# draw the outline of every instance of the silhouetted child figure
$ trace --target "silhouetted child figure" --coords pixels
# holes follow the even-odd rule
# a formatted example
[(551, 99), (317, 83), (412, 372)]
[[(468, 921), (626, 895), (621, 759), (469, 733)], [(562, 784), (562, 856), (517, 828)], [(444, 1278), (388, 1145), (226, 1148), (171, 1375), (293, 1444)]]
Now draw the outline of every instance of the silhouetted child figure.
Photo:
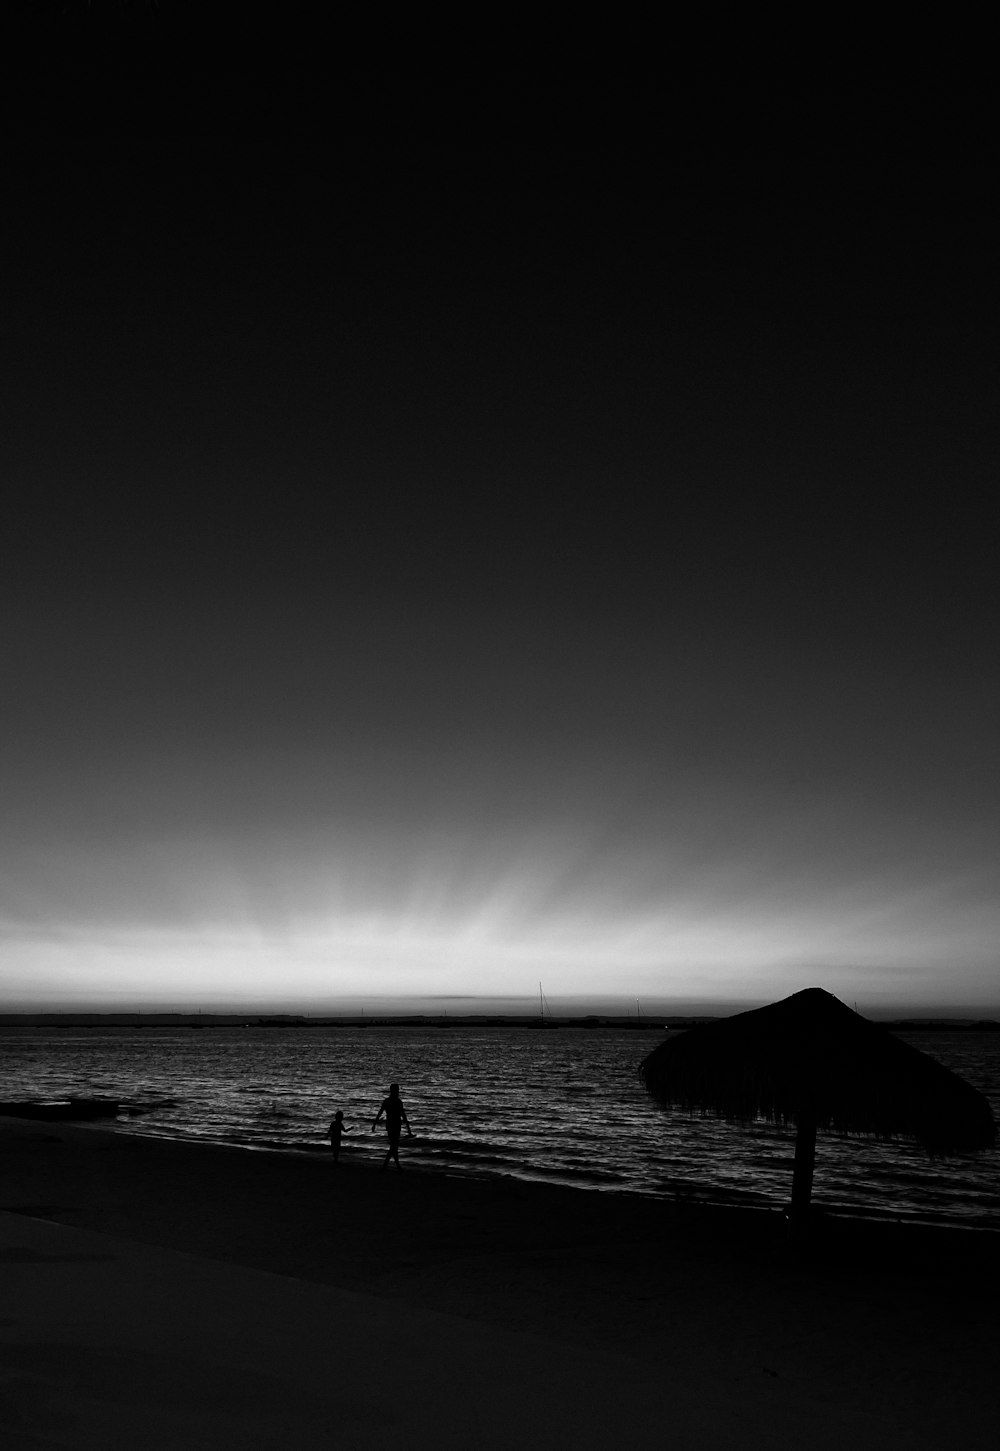
[(329, 1127), (329, 1134), (334, 1164), (338, 1163), (340, 1151), (342, 1134), (354, 1131), (345, 1127), (343, 1120), (343, 1111), (337, 1111), (334, 1118)]
[(398, 1147), (402, 1124), (405, 1124), (408, 1136), (412, 1137), (412, 1132), (403, 1103), (399, 1097), (399, 1087), (397, 1083), (391, 1083), (389, 1090), (389, 1096), (383, 1101), (376, 1117), (372, 1124), (372, 1132), (376, 1129), (378, 1122), (385, 1116), (389, 1147), (381, 1169), (386, 1169), (391, 1158), (396, 1162), (397, 1170), (401, 1169), (398, 1152)]

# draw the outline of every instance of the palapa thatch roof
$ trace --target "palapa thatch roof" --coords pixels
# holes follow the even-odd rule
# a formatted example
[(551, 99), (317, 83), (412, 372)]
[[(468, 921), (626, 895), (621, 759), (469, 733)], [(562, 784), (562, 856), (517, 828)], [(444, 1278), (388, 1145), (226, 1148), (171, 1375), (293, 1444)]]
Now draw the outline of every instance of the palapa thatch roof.
[(809, 1119), (819, 1128), (842, 1134), (916, 1138), (931, 1154), (954, 1154), (991, 1147), (996, 1139), (996, 1127), (989, 1101), (956, 1074), (878, 1025), (863, 1018), (823, 990), (813, 987), (769, 1006), (693, 1028), (662, 1044), (642, 1062), (639, 1073), (649, 1091), (660, 1103), (744, 1123), (760, 1118), (783, 1125)]

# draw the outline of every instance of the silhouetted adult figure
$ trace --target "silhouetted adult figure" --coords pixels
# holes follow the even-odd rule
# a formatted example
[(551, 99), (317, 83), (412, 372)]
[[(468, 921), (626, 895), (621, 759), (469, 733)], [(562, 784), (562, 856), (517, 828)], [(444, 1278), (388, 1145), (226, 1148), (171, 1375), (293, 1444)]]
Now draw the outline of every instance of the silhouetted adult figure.
[(389, 1147), (382, 1165), (383, 1171), (387, 1168), (390, 1158), (396, 1162), (397, 1170), (401, 1169), (398, 1152), (399, 1139), (402, 1125), (405, 1124), (408, 1136), (412, 1137), (412, 1132), (403, 1103), (399, 1096), (399, 1087), (397, 1083), (392, 1083), (389, 1088), (389, 1095), (382, 1103), (371, 1128), (374, 1132), (380, 1120), (385, 1116)]

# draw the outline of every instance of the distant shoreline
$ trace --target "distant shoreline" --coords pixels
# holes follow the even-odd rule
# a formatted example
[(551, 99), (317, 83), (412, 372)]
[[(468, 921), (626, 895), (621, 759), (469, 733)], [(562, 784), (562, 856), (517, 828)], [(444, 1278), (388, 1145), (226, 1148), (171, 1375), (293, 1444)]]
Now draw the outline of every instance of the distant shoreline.
[[(418, 1014), (336, 1015), (175, 1013), (0, 1013), (0, 1030), (15, 1028), (65, 1028), (88, 1027), (137, 1029), (182, 1027), (196, 1030), (208, 1028), (329, 1029), (368, 1029), (389, 1028), (537, 1030), (541, 1028), (659, 1032), (684, 1029), (718, 1020), (721, 1015), (678, 1016), (669, 1014), (652, 1016), (597, 1014), (566, 1016), (547, 1015), (543, 1021), (538, 1014), (501, 1015), (489, 1014), (448, 1015)], [(909, 1032), (1000, 1032), (1000, 1019), (915, 1017), (875, 1020), (888, 1029)]]
[(150, 1027), (311, 1029), (316, 1028), (473, 1028), (534, 1030), (553, 1027), (576, 1029), (610, 1028), (662, 1032), (668, 1027), (687, 1027), (716, 1020), (708, 1015), (695, 1017), (616, 1015), (541, 1016), (537, 1013), (514, 1015), (476, 1014), (463, 1015), (423, 1014), (332, 1015), (176, 1013), (134, 1013), (0, 1014), (0, 1030), (12, 1027), (78, 1027), (82, 1026), (144, 1028)]

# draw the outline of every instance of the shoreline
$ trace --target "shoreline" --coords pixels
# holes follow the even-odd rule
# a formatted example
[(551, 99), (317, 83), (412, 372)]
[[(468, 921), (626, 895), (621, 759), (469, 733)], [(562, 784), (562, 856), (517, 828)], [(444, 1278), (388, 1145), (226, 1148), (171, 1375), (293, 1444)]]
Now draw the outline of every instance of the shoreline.
[[(782, 1216), (785, 1206), (775, 1202), (748, 1202), (732, 1197), (715, 1196), (710, 1185), (703, 1191), (669, 1194), (622, 1185), (596, 1183), (505, 1169), (501, 1171), (484, 1168), (423, 1164), (411, 1163), (407, 1172), (465, 1181), (492, 1183), (508, 1181), (598, 1195), (627, 1196), (664, 1205)], [(117, 1119), (107, 1114), (80, 1118), (50, 1117), (38, 1112), (29, 1119), (10, 1112), (10, 1106), (0, 1103), (0, 1125), (8, 1120), (46, 1124), (69, 1124), (90, 1131), (101, 1130), (130, 1137), (310, 1160), (330, 1159), (329, 1144), (321, 1139), (315, 1143), (254, 1142), (148, 1129), (141, 1126), (141, 1114)], [(992, 1221), (926, 1212), (867, 1209), (824, 1200), (820, 1197), (813, 1204), (818, 1216), (826, 1222), (885, 1224), (944, 1231), (971, 1231), (991, 1236), (1000, 1234), (1000, 1214)], [(354, 1159), (355, 1145), (345, 1144), (343, 1165), (352, 1171), (374, 1169), (379, 1152)]]
[[(403, 1139), (404, 1172), (380, 1168), (377, 1155), (355, 1159), (347, 1151), (336, 1166), (323, 1143), (310, 1150), (136, 1130), (125, 1124), (29, 1121), (0, 1114), (0, 1148), (4, 1160), (0, 1178), (0, 1208), (10, 1209), (8, 1192), (28, 1169), (27, 1160), (43, 1160), (58, 1147), (70, 1149), (75, 1167), (94, 1162), (90, 1153), (120, 1153), (136, 1164), (129, 1150), (137, 1150), (161, 1186), (160, 1170), (169, 1164), (172, 1179), (193, 1171), (213, 1208), (223, 1214), (230, 1205), (223, 1170), (240, 1168), (255, 1178), (251, 1165), (267, 1164), (262, 1176), (270, 1193), (285, 1182), (285, 1172), (321, 1191), (338, 1183), (356, 1184), (367, 1200), (373, 1182), (402, 1180), (415, 1185), (420, 1196), (464, 1202), (474, 1196), (480, 1209), (501, 1199), (529, 1203), (598, 1225), (604, 1218), (628, 1221), (633, 1232), (646, 1234), (654, 1224), (684, 1225), (688, 1233), (723, 1224), (728, 1235), (743, 1238), (761, 1233), (782, 1250), (789, 1242), (783, 1207), (769, 1204), (749, 1204), (684, 1195), (668, 1197), (634, 1189), (580, 1184), (510, 1172), (462, 1171), (407, 1163)], [(821, 1255), (847, 1242), (872, 1250), (919, 1239), (932, 1252), (976, 1241), (994, 1251), (1000, 1269), (1000, 1235), (992, 1225), (839, 1209), (817, 1203), (816, 1234), (808, 1253)], [(93, 1190), (98, 1180), (64, 1175), (66, 1159), (42, 1168), (43, 1177), (79, 1189)], [(104, 1217), (104, 1201), (99, 1197), (76, 1212), (88, 1220)], [(152, 1185), (140, 1174), (130, 1176), (145, 1209)]]
[[(730, 1210), (736, 1213), (759, 1213), (783, 1217), (785, 1207), (774, 1203), (746, 1203), (734, 1198), (713, 1197), (712, 1191), (668, 1194), (621, 1185), (590, 1183), (526, 1172), (409, 1164), (406, 1172), (461, 1181), (493, 1183), (506, 1181), (596, 1195), (627, 1196), (646, 1201), (691, 1209)], [(812, 1207), (823, 1220), (895, 1225), (943, 1231), (967, 1231), (989, 1235), (1000, 1235), (1000, 1214), (994, 1223), (928, 1213), (867, 1210), (817, 1199)], [(121, 1123), (106, 1130), (133, 1136), (263, 1154), (295, 1157), (309, 1160), (329, 1158), (330, 1150), (327, 1143), (286, 1145), (237, 1141), (204, 1136), (151, 1132)], [(377, 1165), (368, 1158), (351, 1160), (348, 1145), (343, 1163), (363, 1172), (377, 1171)]]

